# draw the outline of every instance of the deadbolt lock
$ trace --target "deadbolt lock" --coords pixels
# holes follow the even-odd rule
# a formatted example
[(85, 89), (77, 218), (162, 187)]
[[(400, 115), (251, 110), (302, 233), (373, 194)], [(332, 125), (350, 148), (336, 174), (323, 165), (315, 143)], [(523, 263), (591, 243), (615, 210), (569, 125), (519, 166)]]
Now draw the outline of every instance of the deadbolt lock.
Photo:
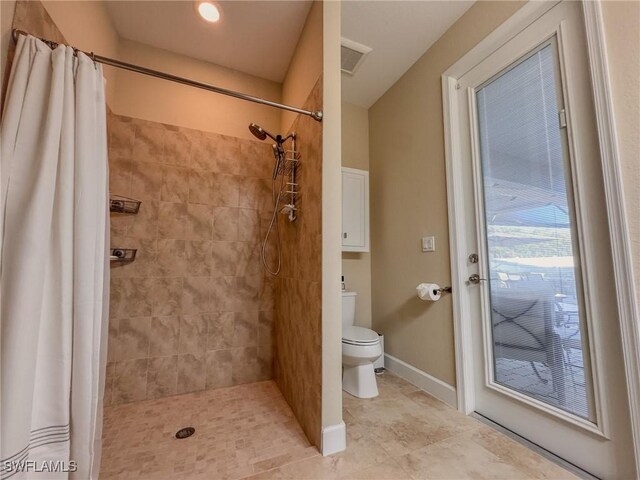
[(473, 264), (477, 264), (479, 261), (479, 257), (477, 253), (471, 253), (468, 258), (469, 262)]

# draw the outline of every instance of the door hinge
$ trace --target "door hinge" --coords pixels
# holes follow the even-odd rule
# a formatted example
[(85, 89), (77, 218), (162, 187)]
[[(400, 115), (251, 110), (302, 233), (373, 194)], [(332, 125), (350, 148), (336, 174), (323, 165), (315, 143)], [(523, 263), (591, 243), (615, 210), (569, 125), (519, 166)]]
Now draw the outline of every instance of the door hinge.
[(566, 128), (567, 126), (567, 122), (566, 113), (565, 109), (561, 109), (559, 112), (559, 124), (560, 128)]
[(462, 85), (460, 83), (456, 83), (455, 88), (457, 90), (461, 89)]

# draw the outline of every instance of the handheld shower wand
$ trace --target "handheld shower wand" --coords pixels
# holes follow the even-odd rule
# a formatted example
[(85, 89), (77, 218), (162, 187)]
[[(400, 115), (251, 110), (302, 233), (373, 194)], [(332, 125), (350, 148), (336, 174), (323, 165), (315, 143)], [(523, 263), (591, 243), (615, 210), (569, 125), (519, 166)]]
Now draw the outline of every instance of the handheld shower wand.
[[(295, 139), (295, 133), (290, 134), (284, 138), (280, 135), (273, 135), (255, 123), (251, 123), (248, 128), (254, 136), (260, 140), (265, 140), (269, 138), (276, 142), (272, 145), (275, 161), (272, 176), (272, 201), (273, 211), (270, 223), (266, 234), (262, 244), (261, 257), (264, 267), (271, 275), (276, 276), (280, 272), (282, 260), (281, 244), (277, 217), (281, 193), (284, 188), (284, 174), (282, 177), (279, 188), (276, 188), (278, 174), (285, 162), (285, 150), (283, 146), (284, 142), (290, 139)], [(268, 240), (275, 225), (276, 236), (277, 262), (275, 269), (271, 268), (266, 258), (267, 246)], [(290, 219), (295, 217), (292, 210), (289, 214)]]

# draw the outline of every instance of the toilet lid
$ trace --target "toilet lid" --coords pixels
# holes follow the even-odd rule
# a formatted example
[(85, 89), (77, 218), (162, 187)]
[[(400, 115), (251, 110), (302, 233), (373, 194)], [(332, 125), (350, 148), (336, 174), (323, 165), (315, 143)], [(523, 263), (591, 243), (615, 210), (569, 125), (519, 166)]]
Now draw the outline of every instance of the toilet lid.
[(379, 343), (379, 335), (374, 331), (367, 328), (355, 326), (346, 326), (348, 327), (343, 327), (342, 342), (357, 345), (369, 345)]

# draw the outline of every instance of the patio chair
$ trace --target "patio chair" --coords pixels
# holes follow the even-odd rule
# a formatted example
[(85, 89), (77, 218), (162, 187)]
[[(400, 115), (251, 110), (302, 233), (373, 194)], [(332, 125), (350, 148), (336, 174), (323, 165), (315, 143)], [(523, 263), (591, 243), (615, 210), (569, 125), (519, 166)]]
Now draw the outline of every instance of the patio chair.
[(555, 300), (552, 286), (537, 285), (527, 289), (495, 289), (492, 293), (492, 315), (494, 355), (496, 359), (502, 358), (529, 362), (539, 379), (546, 383), (536, 368), (536, 361), (550, 367), (552, 386), (560, 405), (565, 405), (565, 362), (561, 339), (555, 330)]

